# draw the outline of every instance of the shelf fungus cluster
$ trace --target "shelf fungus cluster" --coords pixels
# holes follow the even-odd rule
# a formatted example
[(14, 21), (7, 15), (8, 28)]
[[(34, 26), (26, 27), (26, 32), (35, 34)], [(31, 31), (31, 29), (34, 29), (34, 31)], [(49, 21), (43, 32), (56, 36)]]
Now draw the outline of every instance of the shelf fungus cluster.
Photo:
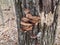
[(32, 30), (32, 29), (34, 25), (38, 25), (39, 21), (40, 21), (40, 17), (38, 16), (33, 16), (28, 12), (31, 12), (27, 9), (24, 10), (26, 11), (24, 11), (26, 15), (25, 17), (22, 17), (21, 21), (20, 25), (21, 23), (21, 29), (24, 31), (28, 31)]

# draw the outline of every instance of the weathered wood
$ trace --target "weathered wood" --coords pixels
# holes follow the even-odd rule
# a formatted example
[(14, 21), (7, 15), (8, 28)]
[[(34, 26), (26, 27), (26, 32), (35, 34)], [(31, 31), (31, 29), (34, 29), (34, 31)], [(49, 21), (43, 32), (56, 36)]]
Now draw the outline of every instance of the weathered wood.
[[(21, 5), (19, 4), (18, 5), (20, 5), (20, 8), (17, 8), (20, 9), (20, 13), (22, 13), (22, 14), (17, 13), (19, 14), (19, 17), (20, 17), (20, 21), (17, 22), (20, 22), (22, 18), (23, 17), (25, 16), (27, 18), (30, 20), (30, 22), (35, 23), (39, 21), (36, 21), (37, 19), (36, 17), (30, 15), (39, 15), (41, 17), (41, 21), (38, 26), (39, 28), (37, 28), (37, 26), (34, 25), (33, 30), (32, 30), (32, 33), (29, 31), (29, 32), (27, 32), (28, 33), (28, 35), (26, 33), (24, 35), (23, 34), (20, 34), (19, 36), (22, 36), (23, 35), (23, 36), (27, 36), (27, 39), (25, 40), (25, 39), (22, 39), (23, 40), (26, 41), (24, 44), (22, 43), (21, 38), (19, 38), (20, 42), (21, 45), (25, 45), (26, 44), (26, 45), (30, 45), (31, 44), (31, 45), (35, 45), (36, 39), (33, 40), (31, 39), (31, 40), (29, 39), (30, 37), (28, 37), (28, 35), (30, 36), (29, 33), (36, 36), (40, 31), (42, 34), (41, 34), (41, 38), (40, 37), (37, 43), (39, 42), (40, 44), (39, 45), (53, 45), (54, 42), (54, 38), (55, 36), (54, 35), (55, 35), (55, 30), (56, 30), (55, 27), (57, 26), (57, 22), (53, 21), (56, 20), (57, 21), (57, 19), (55, 13), (56, 13), (55, 10), (57, 9), (55, 7), (56, 7), (57, 0), (25, 0), (25, 1), (24, 0), (20, 0), (19, 2), (22, 2), (22, 4)], [(25, 11), (25, 14), (24, 14), (24, 10), (25, 8), (30, 9), (28, 11)], [(26, 19), (27, 22), (28, 20)], [(16, 7), (18, 6), (16, 5)], [(40, 20), (40, 18), (38, 18)], [(20, 23), (18, 25), (20, 25)], [(21, 31), (19, 33), (21, 33)], [(28, 14), (31, 13), (31, 14)], [(23, 15), (23, 16), (20, 16)], [(21, 5), (23, 5), (21, 6)], [(30, 12), (28, 13), (28, 12)], [(42, 25), (44, 25), (42, 26)], [(56, 25), (54, 26), (54, 25)], [(26, 14), (26, 15), (25, 14)], [(55, 18), (56, 18), (56, 19)], [(24, 20), (23, 20), (24, 21)], [(35, 22), (36, 21), (36, 22)], [(24, 33), (24, 32), (23, 33)], [(53, 37), (54, 36), (54, 37)], [(29, 43), (28, 43), (29, 42)]]

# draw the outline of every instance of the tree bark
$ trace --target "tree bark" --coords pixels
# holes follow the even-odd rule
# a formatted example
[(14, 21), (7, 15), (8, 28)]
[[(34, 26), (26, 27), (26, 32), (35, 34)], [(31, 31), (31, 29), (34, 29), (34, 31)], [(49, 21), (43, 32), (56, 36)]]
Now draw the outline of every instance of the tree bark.
[[(34, 35), (37, 35), (38, 33), (40, 33), (40, 32), (42, 33), (41, 36), (40, 36), (41, 38), (40, 37), (37, 43), (39, 42), (39, 45), (53, 45), (55, 40), (55, 32), (56, 32), (56, 27), (57, 27), (57, 18), (58, 18), (58, 15), (56, 14), (57, 5), (58, 5), (58, 0), (21, 0), (18, 2), (19, 4), (16, 5), (16, 8), (19, 7), (18, 9), (15, 9), (17, 10), (20, 9), (20, 13), (22, 13), (22, 14), (17, 13), (19, 14), (19, 17), (20, 17), (20, 21), (17, 21), (20, 22), (23, 16), (25, 16), (25, 14), (24, 14), (24, 9), (28, 8), (30, 11), (31, 14), (35, 16), (40, 16), (41, 17), (41, 22), (39, 24), (37, 29), (37, 26), (34, 26), (33, 31), (32, 32), (29, 32), (29, 33), (27, 32), (27, 34), (24, 32), (19, 31), (19, 33), (20, 33), (19, 36), (23, 36), (23, 38), (19, 37), (20, 43), (22, 45), (23, 43), (22, 41), (26, 41), (26, 42), (24, 42), (24, 44), (29, 45), (32, 44), (32, 45), (35, 44), (36, 41), (36, 39), (33, 40), (33, 39), (30, 39), (30, 37), (28, 37), (30, 34), (29, 33), (34, 34)], [(25, 39), (27, 35), (27, 39)], [(20, 23), (18, 25), (20, 25), (21, 26)], [(22, 4), (20, 4), (20, 3), (22, 3)], [(24, 33), (23, 35), (22, 33)], [(27, 39), (29, 39), (28, 41)], [(21, 2), (19, 3), (19, 2)], [(21, 5), (23, 5), (21, 6)], [(24, 15), (22, 16), (22, 15)], [(18, 5), (18, 6), (17, 5)], [(19, 6), (20, 6), (20, 7)], [(25, 37), (24, 37), (25, 36)], [(29, 43), (28, 43), (29, 42)]]

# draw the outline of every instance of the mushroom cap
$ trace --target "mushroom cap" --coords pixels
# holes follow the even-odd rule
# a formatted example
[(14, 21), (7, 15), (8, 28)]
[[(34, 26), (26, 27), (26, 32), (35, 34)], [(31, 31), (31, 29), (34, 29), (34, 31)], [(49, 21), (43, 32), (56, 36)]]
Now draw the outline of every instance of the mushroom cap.
[(21, 20), (21, 25), (26, 26), (32, 26), (32, 24), (23, 22)]
[(33, 27), (32, 24), (23, 22), (21, 20), (21, 29), (24, 31), (28, 31), (32, 30)]
[(26, 22), (30, 21), (29, 20), (28, 18), (24, 17), (21, 19), (21, 21)]
[(21, 29), (24, 31), (31, 31), (33, 27), (31, 26), (29, 27), (22, 27)]

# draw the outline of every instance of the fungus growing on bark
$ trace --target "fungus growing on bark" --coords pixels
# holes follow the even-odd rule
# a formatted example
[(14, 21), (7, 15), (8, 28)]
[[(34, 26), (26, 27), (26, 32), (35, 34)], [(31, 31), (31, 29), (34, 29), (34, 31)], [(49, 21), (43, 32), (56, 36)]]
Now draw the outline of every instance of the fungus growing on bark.
[(40, 21), (40, 17), (38, 16), (33, 16), (30, 14), (28, 14), (29, 10), (27, 9), (25, 10), (26, 12), (25, 11), (26, 17), (22, 17), (21, 22), (21, 29), (27, 31), (32, 30), (33, 26), (34, 25), (38, 25), (39, 21)]

